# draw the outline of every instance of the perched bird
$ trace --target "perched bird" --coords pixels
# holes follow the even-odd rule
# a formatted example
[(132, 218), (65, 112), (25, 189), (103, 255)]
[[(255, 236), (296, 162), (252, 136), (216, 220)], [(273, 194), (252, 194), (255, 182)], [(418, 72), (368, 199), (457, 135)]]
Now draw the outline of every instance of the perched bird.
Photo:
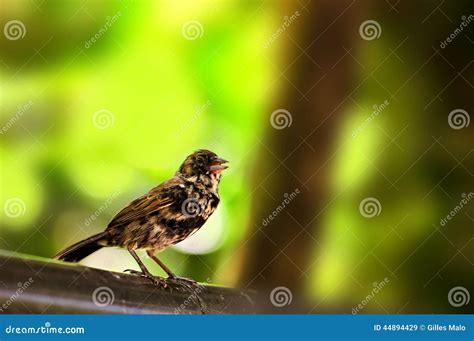
[(148, 193), (136, 199), (118, 213), (110, 222), (104, 232), (98, 233), (67, 248), (57, 254), (55, 259), (71, 262), (77, 262), (94, 252), (103, 247), (120, 247), (127, 248), (140, 267), (141, 271), (125, 270), (148, 278), (156, 284), (166, 286), (164, 279), (152, 275), (137, 255), (136, 250), (144, 249), (147, 253), (168, 275), (168, 279), (175, 280), (188, 280), (177, 276), (155, 256), (156, 252), (164, 249), (185, 239), (198, 230), (215, 210), (220, 200), (218, 189), (222, 171), (227, 168), (227, 161), (218, 157), (215, 153), (208, 150), (198, 150), (187, 157), (173, 177), (150, 190)]

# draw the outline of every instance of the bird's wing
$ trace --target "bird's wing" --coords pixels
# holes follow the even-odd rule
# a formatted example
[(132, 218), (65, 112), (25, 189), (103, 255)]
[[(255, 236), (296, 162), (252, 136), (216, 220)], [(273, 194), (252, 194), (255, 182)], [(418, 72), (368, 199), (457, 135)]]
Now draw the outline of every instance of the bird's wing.
[(175, 177), (174, 177), (169, 180), (152, 189), (146, 194), (134, 200), (117, 214), (114, 217), (108, 225), (107, 229), (127, 225), (134, 221), (138, 220), (158, 211), (162, 211), (176, 203), (176, 192), (182, 191), (182, 187), (178, 186), (181, 184), (181, 180)]

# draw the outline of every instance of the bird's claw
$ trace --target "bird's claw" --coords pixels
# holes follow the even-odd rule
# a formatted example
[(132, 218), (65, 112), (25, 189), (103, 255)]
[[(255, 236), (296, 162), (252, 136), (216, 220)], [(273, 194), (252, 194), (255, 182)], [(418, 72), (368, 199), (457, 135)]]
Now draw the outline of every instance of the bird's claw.
[(178, 282), (187, 282), (191, 284), (197, 284), (197, 282), (195, 280), (183, 277), (177, 276), (169, 276), (167, 279), (171, 281)]
[(136, 275), (149, 279), (155, 285), (161, 286), (165, 289), (168, 285), (164, 279), (160, 277), (154, 276), (149, 273), (144, 273), (144, 272), (132, 269), (127, 269), (123, 271), (128, 273)]
[(175, 276), (169, 276), (166, 280), (173, 283), (177, 284), (181, 286), (192, 293), (190, 297), (198, 304), (201, 311), (204, 314), (206, 310), (205, 310), (203, 302), (200, 297), (200, 293), (205, 289), (205, 286), (191, 279), (177, 276), (173, 275)]
[(199, 288), (203, 288), (203, 286), (194, 280), (188, 278), (176, 276), (169, 276), (166, 280), (173, 283), (182, 285), (188, 288), (193, 289)]

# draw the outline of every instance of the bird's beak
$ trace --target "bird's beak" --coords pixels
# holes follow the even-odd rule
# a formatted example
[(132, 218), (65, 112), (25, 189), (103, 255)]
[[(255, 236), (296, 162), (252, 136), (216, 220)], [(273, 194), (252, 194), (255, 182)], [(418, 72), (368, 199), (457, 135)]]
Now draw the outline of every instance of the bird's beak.
[(224, 164), (228, 163), (228, 161), (224, 159), (217, 157), (215, 158), (214, 158), (209, 169), (214, 172), (219, 172), (228, 168), (228, 166)]

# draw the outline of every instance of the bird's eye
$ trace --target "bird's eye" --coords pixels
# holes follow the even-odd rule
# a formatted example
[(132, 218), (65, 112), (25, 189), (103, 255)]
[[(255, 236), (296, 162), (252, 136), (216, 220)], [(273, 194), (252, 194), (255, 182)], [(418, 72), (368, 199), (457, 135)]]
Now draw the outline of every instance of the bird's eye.
[(198, 165), (203, 165), (204, 163), (204, 158), (201, 156), (197, 156), (196, 161)]

